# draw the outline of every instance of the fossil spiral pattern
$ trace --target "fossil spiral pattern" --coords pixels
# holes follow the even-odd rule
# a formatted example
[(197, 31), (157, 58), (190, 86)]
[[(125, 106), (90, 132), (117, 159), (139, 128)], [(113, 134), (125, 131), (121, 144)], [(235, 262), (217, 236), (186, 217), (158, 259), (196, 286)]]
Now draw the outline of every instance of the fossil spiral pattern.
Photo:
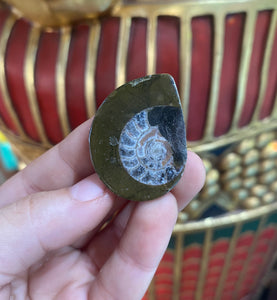
[(149, 114), (153, 108), (146, 109), (137, 114), (127, 122), (120, 136), (119, 145), (119, 152), (121, 161), (125, 169), (131, 177), (140, 182), (149, 185), (162, 185), (172, 180), (181, 172), (180, 168), (177, 170), (174, 164), (174, 159), (172, 147), (170, 143), (161, 133), (158, 125), (152, 126), (149, 121)]

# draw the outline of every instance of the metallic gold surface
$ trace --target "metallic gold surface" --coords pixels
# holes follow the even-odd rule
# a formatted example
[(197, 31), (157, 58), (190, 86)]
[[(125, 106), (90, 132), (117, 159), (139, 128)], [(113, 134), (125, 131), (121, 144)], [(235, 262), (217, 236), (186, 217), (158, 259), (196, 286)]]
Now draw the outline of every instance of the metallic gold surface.
[(50, 144), (47, 138), (42, 121), (37, 99), (36, 95), (35, 84), (35, 62), (37, 53), (38, 45), (40, 35), (40, 31), (37, 27), (32, 27), (29, 34), (28, 44), (27, 46), (25, 63), (24, 68), (24, 81), (29, 102), (29, 106), (31, 111), (32, 117), (36, 126), (41, 143), (50, 147)]
[(249, 68), (250, 66), (252, 49), (253, 45), (255, 28), (256, 21), (256, 17), (257, 11), (249, 9), (246, 11), (245, 26), (245, 33), (243, 37), (242, 52), (241, 60), (238, 78), (238, 84), (237, 97), (234, 115), (232, 125), (231, 127), (233, 132), (237, 131), (240, 117), (243, 107), (247, 84)]
[(148, 26), (147, 27), (147, 74), (150, 75), (156, 73), (156, 42), (157, 22), (157, 18), (155, 14), (152, 14), (149, 18), (148, 22), (149, 22)]
[(271, 55), (277, 27), (277, 12), (276, 10), (272, 12), (271, 20), (269, 30), (266, 47), (265, 48), (265, 52), (264, 56), (262, 69), (261, 74), (261, 80), (259, 94), (257, 102), (254, 113), (252, 119), (252, 123), (258, 122), (259, 118), (259, 115), (263, 102), (266, 91), (267, 84), (269, 79), (269, 70)]
[[(4, 103), (13, 123), (15, 124), (15, 128), (22, 138), (26, 139), (27, 138), (24, 130), (19, 119), (13, 106), (12, 103), (8, 90), (6, 78), (5, 63), (4, 59), (0, 59), (0, 85)], [(16, 20), (13, 16), (9, 16), (5, 22), (2, 32), (0, 40), (0, 57), (5, 57), (7, 44), (8, 40), (9, 37), (13, 27)]]
[(66, 88), (65, 84), (66, 72), (69, 48), (71, 39), (71, 28), (66, 27), (61, 30), (60, 46), (59, 44), (58, 62), (59, 62), (56, 66), (56, 95), (58, 107), (58, 112), (62, 130), (64, 137), (70, 133), (70, 127), (68, 119), (66, 103)]
[(225, 16), (220, 9), (214, 15), (215, 30), (214, 35), (215, 40), (214, 44), (213, 65), (213, 71), (211, 85), (211, 93), (209, 103), (209, 107), (207, 113), (207, 123), (205, 129), (205, 138), (203, 139), (211, 140), (214, 136), (216, 118), (215, 116), (217, 109), (219, 97), (220, 81), (222, 64), (223, 60), (224, 46), (224, 32), (225, 24), (224, 26)]
[(23, 16), (31, 21), (46, 27), (49, 26), (54, 26), (67, 25), (73, 22), (79, 21), (86, 18), (91, 18), (96, 17), (100, 14), (104, 12), (117, 2), (116, 0), (23, 0), (25, 1), (17, 0), (3, 0), (8, 4), (12, 6), (15, 13), (20, 16)]
[(95, 79), (94, 81), (96, 70), (96, 63), (100, 34), (101, 29), (100, 26), (99, 21), (94, 21), (90, 26), (89, 31), (89, 35), (87, 49), (85, 71), (85, 99), (88, 119), (89, 118), (95, 115), (96, 109), (95, 85)]
[(116, 76), (116, 87), (118, 87), (122, 85), (126, 82), (126, 75), (127, 57), (128, 51), (129, 39), (131, 24), (131, 18), (127, 16), (123, 16), (121, 19), (120, 24), (119, 39), (117, 55)]
[(208, 228), (205, 232), (205, 238), (204, 242), (202, 255), (201, 259), (201, 263), (199, 275), (199, 279), (198, 279), (195, 297), (196, 300), (201, 300), (203, 299), (202, 292), (203, 294), (205, 280), (208, 268), (208, 262), (209, 254), (211, 246), (212, 230), (212, 228)]

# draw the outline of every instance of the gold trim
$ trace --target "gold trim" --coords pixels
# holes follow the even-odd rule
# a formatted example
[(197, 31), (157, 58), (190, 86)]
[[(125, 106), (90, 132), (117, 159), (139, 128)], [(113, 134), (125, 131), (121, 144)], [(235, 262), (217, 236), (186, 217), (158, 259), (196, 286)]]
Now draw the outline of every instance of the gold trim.
[(205, 229), (216, 228), (220, 228), (225, 226), (235, 224), (238, 222), (250, 221), (250, 220), (258, 218), (273, 212), (277, 210), (277, 202), (254, 209), (245, 211), (239, 211), (241, 212), (227, 214), (220, 217), (213, 218), (209, 218), (199, 221), (194, 221), (183, 224), (176, 224), (174, 229), (174, 233), (183, 232), (187, 233), (203, 231), (201, 230)]
[(271, 116), (273, 119), (277, 119), (277, 93), (276, 91), (275, 101), (271, 115)]
[(253, 116), (251, 122), (251, 124), (256, 122), (259, 120), (259, 116), (260, 112), (263, 102), (266, 91), (269, 75), (269, 71), (271, 56), (274, 41), (275, 37), (277, 22), (277, 10), (276, 10), (272, 12), (271, 21), (269, 30), (265, 49), (264, 57), (261, 74), (261, 78), (259, 94), (257, 102)]
[(245, 19), (245, 26), (243, 36), (243, 40), (241, 53), (240, 64), (238, 79), (238, 87), (236, 101), (235, 109), (232, 122), (231, 128), (231, 132), (237, 131), (240, 118), (244, 103), (245, 96), (247, 87), (248, 77), (249, 70), (251, 61), (251, 56), (253, 45), (255, 33), (255, 27), (256, 23), (257, 11), (248, 10)]
[(70, 127), (67, 113), (66, 98), (66, 85), (65, 85), (67, 65), (69, 50), (71, 38), (71, 28), (67, 27), (61, 28), (60, 35), (61, 33), (60, 40), (59, 49), (56, 68), (56, 94), (59, 118), (63, 134), (64, 137), (70, 133)]
[(147, 75), (151, 75), (155, 73), (156, 71), (156, 52), (157, 44), (156, 46), (157, 38), (157, 16), (153, 14), (149, 17), (148, 21), (147, 30)]
[(255, 250), (259, 236), (261, 232), (268, 217), (268, 215), (262, 215), (260, 219), (259, 225), (255, 233), (254, 239), (249, 249), (247, 258), (243, 265), (243, 268), (239, 275), (239, 277), (236, 283), (233, 295), (233, 299), (235, 300), (238, 299), (238, 295), (240, 291), (241, 285), (242, 285), (245, 274), (249, 268), (249, 264), (252, 258), (253, 252)]
[(173, 299), (179, 299), (179, 295), (180, 291), (181, 279), (182, 261), (182, 255), (183, 245), (184, 235), (180, 233), (178, 233), (176, 237), (175, 251), (174, 256), (174, 260), (173, 267), (174, 265), (173, 276)]
[(120, 21), (120, 24), (119, 39), (117, 51), (116, 68), (116, 88), (122, 85), (126, 82), (126, 72), (127, 60), (129, 41), (131, 22), (131, 18), (126, 16), (123, 16)]
[(198, 300), (202, 300), (203, 298), (202, 296), (204, 289), (206, 278), (209, 260), (209, 256), (211, 245), (212, 233), (212, 229), (210, 228), (209, 227), (206, 231), (205, 235), (205, 239), (203, 247), (203, 253), (201, 259), (201, 264), (199, 274), (196, 291), (195, 295), (195, 299)]
[(35, 84), (35, 65), (38, 47), (40, 35), (41, 33), (39, 29), (33, 26), (30, 31), (29, 36), (26, 52), (25, 60), (24, 65), (24, 82), (29, 103), (31, 114), (33, 119), (40, 139), (43, 145), (49, 146), (50, 144), (47, 138), (42, 121), (36, 95)]
[(213, 139), (216, 122), (216, 116), (218, 104), (219, 97), (220, 81), (222, 65), (223, 60), (224, 48), (225, 19), (225, 15), (220, 11), (213, 15), (214, 23), (214, 29), (215, 31), (214, 36), (215, 42), (214, 40), (213, 59), (212, 77), (211, 84), (211, 89), (208, 109), (207, 114), (207, 118), (204, 136), (204, 140), (209, 140)]
[(226, 256), (224, 265), (217, 287), (215, 296), (215, 300), (219, 300), (222, 299), (222, 294), (227, 277), (230, 266), (234, 253), (235, 248), (242, 226), (243, 223), (242, 222), (238, 222), (234, 230), (232, 237), (230, 241), (229, 248)]
[(192, 44), (191, 19), (188, 15), (184, 15), (186, 16), (181, 17), (180, 22), (180, 75), (180, 95), (183, 111), (185, 123), (188, 119), (189, 105), (190, 96), (191, 74), (191, 68), (192, 48)]
[(14, 108), (12, 104), (11, 98), (9, 93), (6, 79), (5, 62), (5, 56), (7, 48), (7, 44), (12, 30), (16, 20), (12, 15), (10, 15), (5, 22), (4, 26), (3, 27), (0, 39), (0, 58), (1, 56), (0, 63), (0, 85), (2, 93), (3, 99), (4, 104), (16, 128), (16, 130), (19, 134), (21, 136), (25, 138), (27, 138), (26, 134), (23, 128)]
[(155, 294), (155, 283), (154, 283), (156, 278), (155, 277), (157, 276), (154, 276), (148, 288), (148, 294), (149, 300), (154, 300), (156, 299)]
[(100, 35), (101, 29), (98, 21), (90, 25), (89, 29), (87, 49), (86, 57), (85, 78), (85, 100), (86, 104), (87, 116), (89, 118), (95, 114), (96, 110), (95, 83), (96, 62), (99, 44)]

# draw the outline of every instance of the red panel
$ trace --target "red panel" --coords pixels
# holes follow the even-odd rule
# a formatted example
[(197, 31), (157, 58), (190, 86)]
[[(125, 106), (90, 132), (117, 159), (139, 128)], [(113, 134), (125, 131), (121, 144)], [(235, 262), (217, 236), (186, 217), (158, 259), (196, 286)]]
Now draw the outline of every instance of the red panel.
[(241, 117), (239, 123), (240, 127), (247, 125), (251, 119), (256, 105), (259, 91), (262, 64), (263, 60), (265, 47), (268, 33), (269, 25), (271, 17), (271, 12), (267, 11), (263, 11), (258, 14), (255, 31), (255, 35), (252, 53), (250, 66), (245, 99), (245, 104), (243, 108)]
[(147, 20), (143, 18), (133, 18), (132, 22), (130, 34), (129, 48), (127, 62), (126, 76), (128, 81), (132, 80), (136, 78), (142, 77), (146, 75), (146, 38), (147, 24)]
[(118, 41), (119, 25), (119, 18), (104, 18), (102, 21), (101, 35), (99, 43), (96, 71), (96, 99), (98, 107), (106, 97), (114, 90), (115, 86), (115, 76), (116, 58)]
[(192, 59), (191, 82), (190, 97), (189, 114), (187, 128), (187, 136), (189, 141), (199, 140), (202, 136), (206, 120), (206, 113), (208, 105), (210, 90), (210, 86), (212, 67), (213, 45), (213, 24), (212, 17), (206, 16), (201, 17), (192, 18)]
[(269, 239), (269, 240), (274, 238), (276, 234), (276, 228), (272, 227), (267, 227), (269, 228), (264, 229), (261, 233), (259, 237), (259, 239)]
[(157, 58), (156, 73), (168, 73), (173, 76), (176, 82), (177, 86), (179, 86), (179, 64), (180, 66), (179, 57), (179, 33), (180, 23), (179, 18), (166, 16), (158, 17), (157, 48)]
[(36, 68), (36, 75), (35, 81), (37, 93), (37, 98), (40, 109), (42, 119), (46, 133), (50, 141), (54, 143), (57, 143), (62, 140), (63, 136), (61, 129), (57, 108), (55, 76), (56, 72), (56, 65), (58, 52), (59, 42), (59, 32), (48, 32), (42, 34), (37, 55)]
[(211, 255), (222, 253), (226, 253), (228, 251), (229, 247), (229, 240), (221, 240), (216, 242), (215, 242), (211, 250)]
[[(17, 133), (16, 128), (8, 112), (4, 103), (2, 92), (1, 90), (0, 95), (0, 117), (4, 122), (9, 129), (10, 129), (15, 133)], [(0, 35), (2, 34), (2, 30), (5, 22), (9, 13), (8, 14), (7, 10), (0, 10)]]
[(76, 128), (78, 126), (87, 119), (85, 99), (85, 93), (84, 95), (85, 87), (84, 80), (86, 60), (87, 47), (88, 35), (88, 26), (84, 25), (80, 25), (75, 27), (72, 33), (72, 37), (70, 45), (66, 77), (66, 94), (68, 114), (70, 124), (72, 129)]
[(227, 132), (230, 127), (236, 101), (236, 96), (238, 75), (241, 51), (243, 30), (244, 24), (245, 14), (237, 14), (228, 16), (225, 23), (225, 29), (224, 52), (220, 85), (218, 108), (217, 113), (215, 135), (218, 136), (223, 134)]
[(21, 123), (26, 132), (30, 137), (36, 141), (40, 141), (38, 135), (30, 110), (28, 99), (26, 92), (24, 83), (23, 70), (24, 63), (27, 43), (29, 35), (30, 25), (22, 19), (16, 22), (9, 39), (7, 47), (6, 62), (6, 66), (7, 84), (12, 101), (14, 106), (16, 110)]
[(266, 117), (271, 113), (275, 99), (275, 95), (277, 91), (277, 30), (276, 32), (272, 50), (270, 63), (269, 67), (268, 78), (267, 86), (265, 96), (263, 101), (263, 105), (261, 109), (260, 118), (262, 119)]
[(192, 258), (201, 258), (202, 254), (202, 250), (200, 245), (199, 247), (198, 245), (196, 246), (191, 246), (187, 249), (185, 249), (183, 256), (183, 260), (186, 260)]
[(239, 238), (237, 243), (236, 248), (243, 247), (249, 247), (252, 243), (254, 238), (253, 233), (254, 232), (248, 232), (246, 233), (245, 233)]

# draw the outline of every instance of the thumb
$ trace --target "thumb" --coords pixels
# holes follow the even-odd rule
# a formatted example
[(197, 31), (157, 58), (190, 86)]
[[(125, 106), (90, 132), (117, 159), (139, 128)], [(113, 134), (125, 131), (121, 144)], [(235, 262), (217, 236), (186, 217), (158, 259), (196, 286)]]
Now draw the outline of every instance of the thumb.
[(72, 187), (48, 192), (43, 192), (30, 195), (0, 210), (0, 226), (1, 230), (0, 241), (0, 286), (6, 284), (12, 280), (15, 275), (27, 269), (45, 255), (49, 251), (57, 249), (71, 244), (77, 239), (96, 227), (105, 217), (113, 207), (115, 196), (110, 192), (107, 189), (96, 174), (93, 174)]

